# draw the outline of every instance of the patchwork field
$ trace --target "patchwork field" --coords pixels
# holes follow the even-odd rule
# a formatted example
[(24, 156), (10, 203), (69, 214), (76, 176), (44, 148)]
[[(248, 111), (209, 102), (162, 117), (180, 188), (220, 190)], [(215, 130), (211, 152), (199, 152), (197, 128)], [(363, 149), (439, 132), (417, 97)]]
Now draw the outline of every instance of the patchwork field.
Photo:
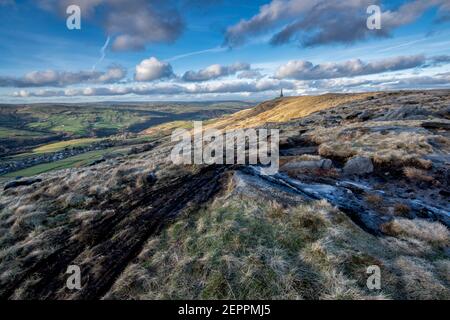
[(22, 138), (33, 137), (41, 135), (42, 134), (36, 131), (15, 129), (4, 127), (0, 127), (0, 139), (15, 138)]
[[(19, 176), (27, 177), (32, 176), (51, 171), (72, 168), (80, 167), (88, 164), (95, 160), (99, 159), (106, 154), (116, 153), (114, 152), (118, 150), (117, 148), (110, 148), (112, 149), (98, 150), (85, 153), (72, 157), (67, 158), (62, 160), (52, 162), (38, 165), (1, 176), (3, 178), (13, 178)], [(117, 152), (118, 156), (121, 152)]]
[(128, 132), (138, 133), (148, 128), (173, 121), (196, 120), (204, 120), (241, 110), (249, 107), (247, 102), (224, 102), (186, 103), (181, 102), (167, 103), (131, 103), (127, 104), (113, 103), (72, 105), (66, 104), (0, 105), (0, 156), (10, 154), (16, 154), (22, 151), (33, 149), (33, 147), (55, 141), (84, 138), (100, 138)]
[(80, 139), (76, 139), (49, 144), (33, 149), (33, 153), (38, 153), (36, 154), (43, 153), (54, 152), (62, 150), (65, 148), (71, 147), (75, 147), (87, 145), (94, 142), (101, 141), (101, 139), (91, 138), (84, 138)]

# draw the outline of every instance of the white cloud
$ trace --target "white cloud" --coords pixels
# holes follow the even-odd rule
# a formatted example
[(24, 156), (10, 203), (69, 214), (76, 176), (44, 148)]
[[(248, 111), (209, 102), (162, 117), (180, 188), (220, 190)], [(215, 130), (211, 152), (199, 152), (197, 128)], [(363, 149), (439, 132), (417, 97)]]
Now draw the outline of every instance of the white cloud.
[(137, 81), (152, 81), (165, 78), (169, 78), (175, 75), (173, 72), (172, 67), (169, 63), (161, 61), (154, 57), (151, 57), (142, 61), (136, 66), (135, 79)]
[(242, 79), (259, 79), (264, 77), (260, 71), (256, 70), (248, 70), (240, 72), (237, 76), (237, 78)]
[(388, 0), (348, 0), (344, 1), (338, 0), (273, 0), (268, 4), (261, 6), (258, 13), (249, 19), (243, 20), (227, 29), (225, 40), (225, 44), (231, 47), (239, 46), (249, 41), (251, 37), (275, 32), (270, 41), (272, 45), (280, 45), (294, 41), (303, 46), (312, 46), (336, 43), (351, 43), (371, 37), (388, 37), (392, 31), (398, 27), (412, 23), (422, 16), (427, 10), (434, 7), (438, 8), (438, 15), (442, 18), (448, 18), (449, 11), (448, 0), (418, 0), (410, 1), (392, 10), (384, 11), (381, 18), (382, 26), (381, 30), (369, 30), (365, 24), (368, 16), (366, 10), (370, 5), (388, 3)]
[(250, 70), (250, 65), (246, 63), (236, 63), (229, 66), (225, 66), (218, 64), (211, 65), (204, 69), (197, 71), (187, 71), (182, 77), (183, 81), (194, 82), (198, 82), (211, 80), (216, 79), (227, 76), (233, 75), (240, 71)]
[(22, 91), (14, 92), (14, 96), (21, 97), (44, 97), (67, 96), (119, 96), (131, 94), (140, 95), (163, 95), (186, 94), (210, 94), (215, 93), (219, 94), (226, 93), (253, 93), (269, 91), (273, 90), (276, 91), (282, 88), (289, 89), (296, 89), (296, 84), (292, 81), (286, 81), (274, 79), (263, 79), (259, 80), (246, 81), (242, 80), (218, 81), (203, 83), (177, 83), (169, 82), (149, 84), (137, 84), (133, 86), (92, 87), (80, 89), (68, 89), (63, 91), (47, 90), (42, 90), (34, 92)]
[(79, 71), (75, 72), (51, 70), (41, 71), (33, 71), (26, 74), (22, 77), (17, 78), (11, 77), (4, 77), (0, 76), (0, 87), (41, 87), (48, 86), (61, 87), (69, 85), (88, 83), (113, 83), (121, 80), (125, 78), (127, 73), (126, 69), (118, 65), (112, 65), (104, 72), (96, 71), (92, 70), (88, 71)]
[(426, 58), (421, 54), (416, 56), (403, 56), (388, 58), (370, 62), (364, 62), (359, 59), (336, 63), (330, 62), (331, 63), (314, 64), (308, 61), (301, 61), (295, 60), (279, 67), (275, 74), (275, 78), (282, 79), (313, 80), (360, 76), (407, 69), (424, 66), (426, 62)]
[(298, 80), (279, 80), (271, 78), (265, 78), (257, 80), (239, 80), (215, 81), (200, 83), (182, 83), (168, 82), (146, 83), (131, 85), (116, 85), (108, 87), (97, 87), (77, 88), (62, 90), (40, 90), (31, 92), (23, 90), (15, 92), (13, 96), (19, 98), (84, 97), (104, 97), (111, 96), (118, 97), (130, 95), (166, 98), (181, 97), (185, 99), (220, 96), (221, 97), (244, 96), (256, 98), (276, 96), (281, 88), (285, 89), (285, 92), (293, 95), (300, 94), (334, 92), (376, 91), (402, 89), (419, 89), (447, 88), (450, 84), (450, 72), (425, 76), (416, 76), (412, 74), (399, 76), (387, 76), (369, 79), (359, 78), (344, 78), (302, 81)]
[(115, 0), (38, 0), (38, 4), (45, 9), (66, 16), (65, 11), (69, 5), (76, 5), (80, 6), (83, 18), (97, 21), (100, 23), (106, 34), (115, 36), (112, 44), (112, 49), (118, 51), (143, 50), (147, 44), (154, 43), (170, 43), (176, 40), (181, 34), (184, 28), (184, 24), (177, 4), (171, 1), (151, 0), (129, 0), (125, 1)]

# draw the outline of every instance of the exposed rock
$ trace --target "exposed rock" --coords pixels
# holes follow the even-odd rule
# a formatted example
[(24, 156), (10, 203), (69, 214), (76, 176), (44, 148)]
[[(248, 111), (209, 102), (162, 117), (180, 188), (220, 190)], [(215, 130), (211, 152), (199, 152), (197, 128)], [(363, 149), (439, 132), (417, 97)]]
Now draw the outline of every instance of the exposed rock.
[(433, 121), (429, 121), (421, 124), (422, 127), (428, 129), (449, 130), (450, 130), (450, 122), (441, 122)]
[(303, 169), (308, 170), (319, 169), (323, 169), (328, 170), (332, 168), (332, 161), (329, 159), (319, 159), (321, 160), (316, 160), (296, 161), (290, 162), (283, 166), (282, 169), (289, 170), (299, 170)]
[(284, 150), (280, 150), (280, 155), (285, 156), (292, 156), (306, 154), (311, 154), (309, 155), (317, 154), (318, 151), (318, 147), (316, 146), (309, 146), (307, 147), (299, 147), (286, 149)]
[(148, 183), (150, 183), (151, 184), (156, 182), (157, 178), (155, 173), (153, 172), (149, 173), (146, 177), (147, 184)]
[(379, 119), (384, 121), (389, 120), (422, 120), (427, 118), (430, 114), (430, 112), (418, 106), (408, 105), (395, 109), (394, 109), (386, 113), (383, 117), (379, 118)]
[(354, 119), (361, 114), (361, 111), (356, 111), (352, 112), (344, 117), (347, 121), (348, 120)]
[(18, 180), (12, 181), (8, 183), (4, 186), (4, 190), (5, 190), (18, 187), (21, 186), (28, 186), (38, 182), (40, 182), (43, 180), (41, 179), (36, 178), (34, 179)]
[(90, 163), (89, 166), (93, 166), (101, 163), (106, 161), (106, 159), (102, 158), (101, 159), (95, 160)]
[(371, 119), (372, 115), (372, 113), (367, 110), (365, 110), (360, 114), (358, 115), (358, 119), (361, 121), (366, 121), (370, 119)]
[(438, 111), (436, 114), (441, 117), (448, 119), (450, 119), (450, 106), (448, 106)]
[(366, 157), (358, 156), (349, 160), (344, 167), (344, 173), (347, 175), (362, 175), (370, 173), (372, 173), (374, 168), (371, 159), (370, 159)]

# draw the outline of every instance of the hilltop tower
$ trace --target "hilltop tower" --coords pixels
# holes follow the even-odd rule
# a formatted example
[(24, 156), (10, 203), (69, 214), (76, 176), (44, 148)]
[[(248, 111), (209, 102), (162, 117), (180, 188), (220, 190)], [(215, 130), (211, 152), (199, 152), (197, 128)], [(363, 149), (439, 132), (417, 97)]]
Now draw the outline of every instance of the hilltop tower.
[(280, 98), (283, 98), (284, 97), (283, 90), (284, 89), (281, 89), (280, 96)]

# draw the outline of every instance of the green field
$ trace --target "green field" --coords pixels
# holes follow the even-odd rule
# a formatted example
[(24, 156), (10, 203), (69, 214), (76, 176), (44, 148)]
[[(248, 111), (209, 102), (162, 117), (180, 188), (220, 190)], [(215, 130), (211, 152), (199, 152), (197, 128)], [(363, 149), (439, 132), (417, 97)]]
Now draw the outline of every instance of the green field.
[(34, 131), (22, 130), (4, 127), (0, 127), (0, 138), (18, 138), (35, 137), (41, 135), (42, 133)]
[(40, 120), (36, 122), (32, 122), (28, 124), (29, 128), (55, 132), (62, 132), (80, 136), (90, 134), (94, 130), (119, 130), (124, 129), (132, 125), (148, 119), (148, 117), (144, 117), (137, 113), (128, 111), (108, 110), (101, 110), (91, 110), (90, 112), (85, 110), (75, 111), (67, 111), (62, 113), (45, 115), (40, 114)]
[(60, 151), (68, 147), (76, 147), (85, 146), (91, 144), (91, 143), (100, 141), (103, 139), (93, 138), (84, 138), (80, 139), (76, 139), (54, 143), (51, 143), (37, 148), (33, 150), (33, 153), (38, 154), (56, 152)]
[(28, 168), (14, 172), (8, 173), (0, 177), (2, 178), (13, 178), (18, 176), (22, 176), (27, 177), (51, 171), (64, 169), (84, 166), (95, 160), (99, 159), (104, 155), (108, 153), (121, 153), (118, 147), (102, 150), (97, 150), (89, 152), (57, 161), (51, 163), (47, 163), (38, 165)]

